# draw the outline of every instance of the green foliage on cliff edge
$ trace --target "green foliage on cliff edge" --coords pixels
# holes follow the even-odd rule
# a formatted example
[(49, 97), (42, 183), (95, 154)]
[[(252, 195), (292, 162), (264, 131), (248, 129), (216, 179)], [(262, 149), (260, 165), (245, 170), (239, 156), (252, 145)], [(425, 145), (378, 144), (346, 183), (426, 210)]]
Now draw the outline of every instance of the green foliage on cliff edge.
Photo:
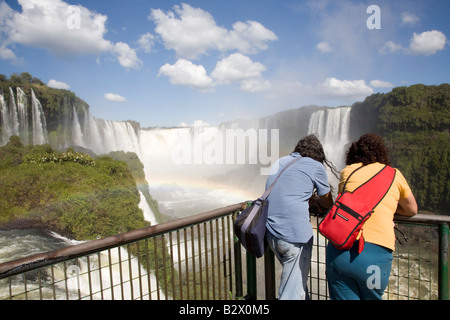
[(142, 210), (138, 206), (140, 199), (133, 176), (125, 163), (105, 156), (94, 159), (87, 155), (69, 150), (63, 153), (54, 151), (49, 145), (35, 146), (23, 146), (18, 136), (13, 136), (5, 146), (0, 148), (0, 222), (0, 226), (17, 228), (44, 227), (73, 239), (82, 240), (89, 240), (121, 233), (131, 230), (142, 228), (148, 225), (143, 218)]
[(358, 127), (354, 126), (351, 133), (353, 139), (364, 133), (374, 132), (384, 137), (390, 150), (392, 164), (402, 171), (409, 183), (416, 197), (420, 209), (450, 215), (450, 165), (449, 161), (450, 145), (450, 85), (428, 86), (418, 84), (408, 87), (398, 87), (385, 94), (375, 94), (366, 98), (364, 102), (354, 104), (352, 108), (352, 123), (359, 123)]
[(57, 130), (61, 118), (68, 114), (72, 114), (73, 110), (67, 106), (74, 106), (77, 111), (84, 109), (89, 109), (89, 105), (70, 90), (60, 89), (49, 87), (39, 79), (34, 77), (26, 72), (19, 74), (13, 73), (9, 78), (1, 73), (0, 76), (0, 89), (4, 94), (5, 101), (9, 103), (10, 96), (8, 92), (10, 88), (14, 91), (19, 86), (30, 97), (31, 88), (40, 102), (46, 115), (47, 127), (49, 131)]

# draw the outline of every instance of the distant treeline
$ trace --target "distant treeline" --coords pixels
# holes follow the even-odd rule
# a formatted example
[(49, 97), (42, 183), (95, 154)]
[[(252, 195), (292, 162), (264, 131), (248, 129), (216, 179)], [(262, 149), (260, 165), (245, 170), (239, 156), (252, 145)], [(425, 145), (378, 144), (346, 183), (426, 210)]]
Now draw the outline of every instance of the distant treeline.
[(371, 132), (376, 133), (384, 137), (390, 150), (392, 164), (401, 170), (410, 184), (416, 197), (420, 209), (448, 215), (450, 214), (450, 160), (449, 156), (450, 146), (450, 85), (429, 86), (419, 84), (408, 87), (398, 87), (385, 94), (375, 94), (366, 98), (364, 102), (356, 103), (352, 106), (351, 121), (351, 136), (356, 140), (361, 134)]

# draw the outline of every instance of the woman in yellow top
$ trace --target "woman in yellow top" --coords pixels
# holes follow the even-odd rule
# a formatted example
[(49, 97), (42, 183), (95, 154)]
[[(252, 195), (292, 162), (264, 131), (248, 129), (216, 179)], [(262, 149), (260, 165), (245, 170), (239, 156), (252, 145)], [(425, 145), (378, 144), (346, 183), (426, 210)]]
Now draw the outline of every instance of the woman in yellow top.
[[(395, 248), (395, 239), (393, 218), (395, 213), (410, 216), (417, 214), (417, 204), (411, 189), (400, 171), (396, 168), (396, 174), (393, 182), (387, 194), (375, 209), (372, 215), (365, 223), (363, 227), (365, 243), (364, 250), (358, 255), (358, 241), (350, 250), (340, 250), (329, 244), (327, 248), (327, 274), (330, 296), (332, 300), (358, 300), (381, 299), (384, 291), (388, 285), (392, 261), (392, 253)], [(367, 134), (360, 137), (358, 141), (352, 143), (347, 153), (346, 166), (341, 172), (339, 187), (340, 192), (348, 176), (357, 168), (365, 166), (352, 175), (346, 185), (346, 191), (352, 191), (372, 177), (386, 165), (390, 165), (389, 154), (382, 138), (373, 134)]]

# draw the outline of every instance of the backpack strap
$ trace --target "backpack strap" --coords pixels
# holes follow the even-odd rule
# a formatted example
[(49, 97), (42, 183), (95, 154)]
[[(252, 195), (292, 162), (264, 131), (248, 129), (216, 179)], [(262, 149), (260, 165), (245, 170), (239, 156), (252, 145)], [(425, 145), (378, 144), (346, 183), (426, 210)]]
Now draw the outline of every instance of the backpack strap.
[(301, 154), (299, 157), (296, 157), (287, 164), (281, 171), (276, 178), (272, 183), (267, 189), (264, 193), (258, 200), (264, 200), (267, 198), (276, 182), (281, 175), (293, 164), (302, 158)]
[[(358, 197), (364, 197), (365, 202), (371, 206), (373, 212), (377, 206), (382, 200), (385, 197), (394, 181), (396, 173), (395, 169), (387, 165), (386, 164), (383, 168), (372, 177), (361, 185), (357, 187), (354, 191), (349, 193)], [(360, 236), (358, 244), (358, 252), (361, 253), (364, 247), (364, 243), (363, 228), (361, 227), (359, 234)], [(349, 179), (352, 174), (363, 167), (363, 165), (352, 172), (347, 179), (345, 183), (343, 188), (343, 192), (345, 192), (345, 186)]]
[[(355, 194), (364, 194), (364, 198), (370, 203), (372, 203), (374, 209), (385, 196), (389, 190), (395, 178), (396, 173), (395, 169), (387, 165), (386, 164), (383, 168), (368, 180), (359, 186), (350, 193)], [(349, 176), (346, 181), (343, 187), (343, 193), (350, 177), (358, 170), (365, 166), (361, 166), (353, 171)]]

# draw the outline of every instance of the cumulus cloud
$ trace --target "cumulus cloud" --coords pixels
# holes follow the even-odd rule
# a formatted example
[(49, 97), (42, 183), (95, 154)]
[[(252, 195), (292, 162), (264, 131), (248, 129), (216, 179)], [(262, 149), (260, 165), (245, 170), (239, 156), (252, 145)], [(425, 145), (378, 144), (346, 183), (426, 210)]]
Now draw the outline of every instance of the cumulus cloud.
[(335, 77), (330, 77), (322, 80), (307, 82), (302, 82), (297, 80), (274, 82), (271, 87), (266, 96), (281, 104), (294, 108), (300, 105), (306, 105), (310, 104), (319, 105), (335, 105), (352, 104), (356, 101), (362, 101), (368, 96), (374, 93), (374, 89), (363, 80), (349, 80), (339, 79)]
[(118, 42), (113, 46), (112, 51), (116, 56), (120, 65), (121, 65), (126, 68), (133, 69), (139, 69), (141, 65), (141, 61), (137, 58), (136, 51), (128, 46), (128, 44), (122, 42)]
[(258, 62), (253, 62), (249, 57), (239, 53), (234, 53), (218, 62), (211, 75), (219, 84), (228, 84), (237, 82), (241, 84), (241, 89), (245, 91), (252, 92), (260, 91), (266, 88), (270, 85), (268, 81), (264, 80), (261, 73), (266, 70), (265, 66)]
[(126, 98), (117, 94), (111, 93), (107, 93), (105, 94), (104, 95), (105, 99), (109, 100), (110, 101), (118, 102), (122, 102), (126, 101)]
[[(165, 64), (160, 69), (158, 75), (167, 76), (171, 84), (187, 86), (200, 91), (208, 91), (217, 86), (238, 83), (242, 90), (250, 92), (260, 91), (269, 87), (270, 83), (262, 78), (262, 73), (266, 68), (260, 63), (254, 62), (246, 55), (257, 53), (268, 48), (268, 42), (276, 40), (277, 36), (257, 21), (235, 22), (230, 29), (218, 26), (212, 15), (208, 12), (183, 3), (166, 12), (159, 9), (152, 9), (148, 18), (155, 23), (155, 36), (147, 34), (148, 39), (142, 38), (141, 46), (147, 48), (147, 39), (152, 43), (157, 39), (161, 40), (166, 50), (174, 50), (178, 59), (175, 64)], [(210, 54), (212, 50), (222, 54), (232, 50), (236, 52), (218, 61), (210, 76), (202, 65), (192, 63), (191, 60), (195, 60), (206, 54)]]
[(202, 91), (208, 91), (217, 86), (233, 84), (238, 83), (243, 91), (252, 92), (260, 91), (266, 89), (270, 86), (269, 82), (262, 77), (262, 72), (266, 70), (265, 66), (258, 62), (253, 62), (249, 57), (239, 53), (235, 53), (217, 62), (216, 66), (209, 76), (202, 65), (197, 65), (188, 60), (182, 59), (178, 59), (176, 63), (172, 65), (167, 63), (160, 68), (158, 76), (162, 75), (167, 76), (171, 84), (185, 86)]
[(205, 68), (201, 65), (195, 65), (190, 61), (183, 59), (179, 59), (176, 63), (172, 65), (167, 63), (161, 67), (159, 71), (158, 76), (163, 75), (169, 77), (170, 84), (186, 86), (202, 91), (205, 91), (210, 89), (213, 85), (213, 81), (206, 73)]
[(58, 89), (66, 89), (66, 90), (70, 89), (70, 87), (67, 83), (60, 81), (56, 81), (58, 80), (50, 79), (47, 85), (50, 87)]
[(379, 52), (382, 54), (401, 53), (407, 53), (408, 51), (408, 50), (399, 44), (396, 43), (392, 41), (388, 41), (380, 48)]
[(415, 15), (407, 12), (403, 12), (401, 15), (401, 25), (404, 26), (412, 26), (416, 25), (419, 21), (420, 19)]
[(107, 31), (106, 26), (107, 16), (92, 11), (80, 5), (73, 6), (61, 0), (48, 0), (44, 1), (34, 0), (18, 0), (22, 8), (21, 12), (12, 10), (7, 4), (3, 3), (0, 8), (0, 30), (4, 38), (2, 40), (3, 46), (0, 52), (4, 52), (0, 56), (12, 59), (11, 48), (7, 51), (6, 46), (17, 44), (44, 49), (57, 56), (93, 54), (112, 53), (116, 56), (121, 66), (134, 68), (140, 63), (131, 49), (120, 43), (115, 44), (104, 38)]
[(141, 35), (138, 41), (138, 43), (140, 47), (144, 52), (149, 53), (150, 53), (155, 40), (155, 36), (153, 34), (146, 32), (148, 33)]
[(382, 48), (380, 49), (380, 53), (384, 54), (397, 53), (411, 54), (418, 55), (431, 55), (436, 53), (440, 50), (444, 50), (447, 40), (445, 34), (440, 31), (434, 30), (430, 31), (426, 31), (419, 34), (414, 33), (410, 41), (409, 47), (407, 49), (401, 45), (391, 41), (386, 42)]
[(379, 80), (372, 80), (369, 85), (375, 88), (392, 88), (394, 86), (391, 82)]
[(318, 89), (320, 94), (332, 98), (358, 99), (366, 98), (365, 97), (373, 93), (373, 89), (366, 84), (364, 80), (340, 80), (332, 77), (326, 79), (325, 82), (320, 85)]
[(236, 49), (240, 52), (247, 54), (253, 54), (268, 48), (267, 42), (277, 40), (277, 36), (258, 22), (254, 21), (248, 21), (246, 22), (237, 22), (233, 25), (233, 29), (227, 32), (226, 36), (223, 40), (218, 39), (217, 48), (222, 51), (234, 50)]
[(210, 50), (217, 50), (223, 52), (231, 50), (235, 50), (247, 54), (252, 54), (267, 49), (267, 42), (277, 40), (277, 36), (258, 22), (253, 21), (241, 22), (236, 22), (231, 30), (218, 26), (211, 14), (199, 8), (194, 8), (186, 3), (179, 6), (174, 6), (172, 11), (165, 13), (159, 9), (152, 9), (149, 18), (156, 24), (155, 31), (164, 43), (165, 48), (176, 52), (177, 57), (185, 59), (196, 59), (205, 54)]
[(435, 30), (427, 31), (420, 34), (414, 33), (412, 38), (410, 42), (410, 46), (409, 47), (412, 54), (423, 55), (429, 55), (434, 54), (438, 51), (444, 49), (446, 42), (446, 36), (442, 32)]

